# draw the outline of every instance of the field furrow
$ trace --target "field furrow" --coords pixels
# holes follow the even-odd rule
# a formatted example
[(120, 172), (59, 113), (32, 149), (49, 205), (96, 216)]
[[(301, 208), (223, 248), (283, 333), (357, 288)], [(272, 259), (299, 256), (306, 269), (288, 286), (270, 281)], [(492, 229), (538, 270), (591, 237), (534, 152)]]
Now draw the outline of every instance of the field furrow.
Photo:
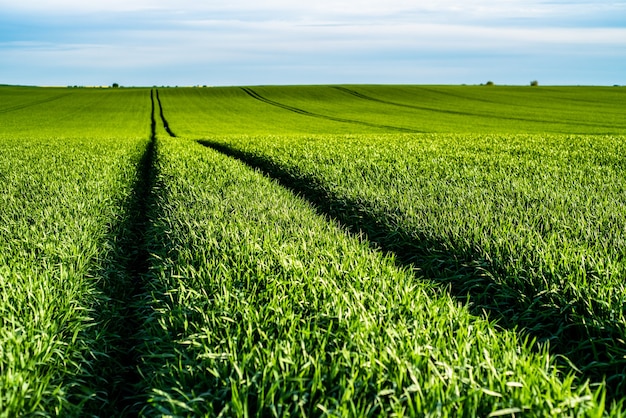
[[(377, 103), (422, 111), (440, 113), (458, 116), (486, 119), (491, 119), (499, 121), (506, 120), (515, 122), (562, 125), (565, 128), (573, 124), (594, 128), (607, 129), (607, 123), (598, 123), (586, 122), (579, 120), (558, 120), (542, 119), (540, 115), (535, 115), (531, 118), (512, 114), (508, 115), (504, 115), (502, 111), (496, 112), (486, 112), (462, 110), (458, 108), (454, 109), (444, 109), (431, 106), (403, 103), (379, 98), (364, 94), (354, 89), (341, 86), (333, 86), (333, 88), (360, 99)], [(485, 99), (474, 99), (473, 101), (492, 103)], [(623, 125), (612, 125), (611, 128), (623, 128)], [(472, 105), (466, 108), (471, 109)], [(442, 94), (440, 91), (436, 93)]]
[[(66, 98), (62, 97), (27, 113), (13, 112), (0, 133), (0, 299), (0, 416), (118, 416), (129, 407), (128, 398), (136, 370), (133, 354), (136, 309), (132, 303), (141, 286), (142, 233), (142, 228), (150, 150), (148, 137), (142, 135), (149, 130), (150, 95), (144, 90), (118, 95), (114, 92), (75, 92), (72, 103), (59, 106)], [(71, 125), (81, 124), (94, 136), (79, 138), (76, 129), (54, 138), (70, 115), (78, 115)]]
[(419, 269), (425, 277), (450, 286), (452, 293), (476, 312), (486, 312), (501, 325), (549, 344), (551, 352), (567, 357), (565, 364), (574, 364), (585, 376), (599, 382), (606, 380), (610, 393), (619, 400), (626, 384), (623, 373), (626, 362), (626, 327), (624, 290), (626, 226), (621, 213), (626, 204), (625, 168), (620, 157), (626, 142), (623, 137), (573, 137), (395, 136), (376, 137), (248, 137), (201, 142), (259, 168), (305, 196), (325, 212), (356, 233), (361, 232), (383, 249), (393, 252), (404, 264)]
[(119, 382), (115, 381), (117, 364), (115, 360), (118, 320), (126, 320), (117, 311), (116, 298), (120, 298), (120, 261), (123, 257), (118, 252), (119, 229), (125, 218), (127, 197), (132, 194), (136, 166), (145, 148), (146, 141), (109, 140), (98, 143), (88, 140), (59, 141), (41, 140), (0, 141), (0, 169), (3, 187), (0, 205), (0, 364), (0, 416), (51, 415), (73, 416), (107, 409), (111, 392)]
[[(28, 108), (34, 106), (49, 103), (53, 101), (58, 100), (70, 94), (71, 93), (64, 93), (52, 96), (46, 94), (44, 98), (36, 100), (29, 100), (23, 103), (10, 105), (11, 106), (0, 108), (0, 113), (7, 113), (16, 111)], [(26, 95), (26, 97), (30, 97), (30, 95)]]
[(468, 86), (273, 86), (201, 88), (48, 89), (0, 86), (0, 417), (34, 416), (624, 416), (626, 383), (626, 234), (625, 93), (619, 88)]
[(281, 108), (300, 115), (327, 120), (335, 122), (349, 123), (369, 127), (380, 128), (392, 131), (407, 132), (421, 132), (416, 130), (395, 126), (373, 123), (365, 121), (361, 121), (356, 119), (347, 119), (342, 117), (330, 116), (318, 113), (314, 113), (304, 109), (284, 104), (267, 98), (259, 94), (251, 88), (245, 87), (241, 89), (251, 97), (264, 103)]
[(310, 204), (243, 164), (193, 142), (165, 137), (157, 139), (155, 163), (155, 204), (151, 215), (150, 240), (151, 267), (148, 284), (151, 316), (146, 323), (141, 368), (148, 399), (142, 412), (147, 415), (312, 416), (423, 415), (485, 415), (510, 410), (531, 412), (535, 415), (565, 414), (572, 415), (602, 413), (601, 394), (583, 384), (573, 386), (573, 375), (563, 375), (545, 350), (532, 350), (532, 344), (475, 316), (455, 300), (404, 268), (397, 267), (394, 259), (370, 248), (367, 242), (342, 230), (336, 223), (316, 213)]
[(176, 137), (176, 135), (172, 132), (166, 119), (164, 115), (163, 105), (162, 104), (159, 95), (159, 91), (155, 90), (156, 97), (159, 109), (159, 113), (162, 124), (164, 129), (170, 137)]

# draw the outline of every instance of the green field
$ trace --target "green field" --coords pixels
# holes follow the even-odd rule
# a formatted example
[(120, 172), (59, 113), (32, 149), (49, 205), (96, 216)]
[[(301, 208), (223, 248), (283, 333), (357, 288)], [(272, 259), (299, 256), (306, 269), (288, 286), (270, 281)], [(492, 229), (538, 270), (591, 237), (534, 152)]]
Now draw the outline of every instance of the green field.
[(626, 416), (626, 165), (626, 89), (616, 87), (393, 86), (323, 86), (85, 89), (0, 87), (0, 416)]

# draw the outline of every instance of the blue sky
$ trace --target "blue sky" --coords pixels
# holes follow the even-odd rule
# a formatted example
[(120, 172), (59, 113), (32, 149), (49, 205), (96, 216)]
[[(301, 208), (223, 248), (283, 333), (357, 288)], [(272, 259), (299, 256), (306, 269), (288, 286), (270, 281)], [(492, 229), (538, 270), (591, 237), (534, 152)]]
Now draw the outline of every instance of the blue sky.
[(626, 85), (626, 1), (452, 0), (409, 1), (405, 0), (320, 0), (305, 2), (298, 0), (231, 0), (227, 2), (180, 0), (18, 0), (0, 0), (0, 84), (57, 85), (108, 85), (114, 82), (124, 85), (235, 85), (356, 83), (479, 84), (490, 80), (498, 84), (526, 84), (535, 79), (543, 85)]

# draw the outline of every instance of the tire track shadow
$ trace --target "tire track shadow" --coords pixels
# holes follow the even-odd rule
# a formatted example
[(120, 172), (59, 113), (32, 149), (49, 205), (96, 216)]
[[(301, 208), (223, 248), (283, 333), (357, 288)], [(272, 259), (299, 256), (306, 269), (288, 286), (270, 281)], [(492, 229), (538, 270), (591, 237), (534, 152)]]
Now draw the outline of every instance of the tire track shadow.
[[(335, 89), (363, 100), (399, 107), (460, 116), (478, 117), (499, 120), (506, 120), (544, 124), (550, 124), (571, 126), (573, 124), (597, 128), (607, 128), (607, 125), (597, 124), (579, 121), (542, 120), (518, 117), (497, 115), (485, 113), (468, 112), (451, 110), (437, 109), (431, 107), (414, 105), (390, 101), (366, 95), (354, 90), (340, 86), (330, 86)], [(450, 93), (436, 92), (445, 95), (449, 95), (453, 97), (457, 97), (464, 98), (464, 97)], [(622, 128), (618, 125), (610, 125), (611, 128)], [(423, 88), (423, 90), (434, 92), (434, 90)], [(479, 100), (486, 102), (485, 100)]]
[(5, 108), (0, 109), (0, 114), (7, 113), (24, 109), (38, 105), (48, 103), (55, 101), (72, 94), (73, 93), (65, 93), (56, 96), (26, 103)]
[(158, 104), (160, 117), (164, 128), (170, 137), (177, 137), (174, 133), (170, 128), (169, 124), (166, 119), (164, 115), (164, 112), (158, 89), (156, 91), (156, 97)]
[(145, 343), (142, 337), (142, 330), (147, 316), (151, 313), (146, 311), (146, 282), (149, 271), (149, 255), (147, 244), (147, 233), (150, 223), (148, 214), (153, 203), (152, 191), (155, 180), (154, 168), (156, 132), (156, 107), (154, 94), (151, 90), (151, 136), (136, 168), (131, 194), (127, 198), (117, 224), (112, 225), (108, 240), (111, 247), (110, 254), (103, 262), (100, 275), (104, 278), (99, 285), (105, 301), (97, 308), (96, 322), (102, 325), (95, 331), (104, 337), (103, 349), (93, 367), (93, 372), (99, 381), (98, 394), (99, 402), (85, 404), (84, 413), (100, 416), (135, 417), (141, 411), (144, 394), (137, 391), (143, 378), (139, 367), (142, 347)]
[(389, 125), (379, 124), (345, 118), (337, 117), (315, 113), (303, 109), (278, 102), (267, 98), (259, 94), (249, 87), (241, 87), (242, 90), (249, 96), (259, 101), (269, 105), (284, 109), (297, 114), (310, 117), (328, 120), (336, 122), (347, 123), (370, 127), (409, 133), (423, 133), (423, 131)]
[(347, 200), (328, 191), (315, 179), (302, 174), (290, 171), (261, 156), (239, 150), (215, 141), (199, 140), (200, 144), (237, 159), (278, 181), (281, 185), (309, 201), (320, 214), (338, 221), (348, 232), (365, 237), (371, 244), (373, 248), (394, 254), (400, 266), (418, 269), (423, 278), (442, 284), (452, 296), (466, 305), (474, 315), (487, 317), (501, 327), (516, 331), (523, 338), (529, 337), (541, 343), (549, 343), (550, 351), (557, 357), (564, 368), (578, 370), (580, 378), (595, 381), (606, 381), (608, 399), (620, 400), (626, 390), (626, 347), (623, 342), (626, 332), (617, 325), (596, 321), (586, 312), (585, 301), (558, 307), (550, 297), (551, 289), (534, 287), (529, 284), (525, 287), (509, 285), (506, 279), (507, 273), (496, 269), (493, 264), (476, 253), (451, 250), (449, 246), (418, 231), (405, 229), (394, 223), (392, 219), (372, 208), (368, 202)]

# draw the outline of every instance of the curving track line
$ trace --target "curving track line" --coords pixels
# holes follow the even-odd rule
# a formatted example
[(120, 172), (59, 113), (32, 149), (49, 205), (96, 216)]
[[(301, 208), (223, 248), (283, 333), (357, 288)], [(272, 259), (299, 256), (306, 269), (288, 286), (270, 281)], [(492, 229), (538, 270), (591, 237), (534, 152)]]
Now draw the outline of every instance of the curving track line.
[(62, 98), (71, 94), (72, 93), (65, 93), (52, 97), (31, 102), (19, 105), (8, 107), (0, 110), (0, 114), (4, 113), (8, 113), (14, 111), (22, 110), (23, 109), (41, 104), (48, 103)]
[(548, 124), (570, 125), (574, 123), (579, 125), (595, 127), (607, 127), (605, 125), (576, 121), (566, 121), (544, 120), (507, 116), (500, 116), (487, 114), (439, 109), (428, 107), (395, 102), (368, 96), (357, 91), (339, 86), (332, 86), (330, 87), (364, 100), (400, 107), (447, 114), (476, 117), (511, 120), (525, 122)]
[(348, 123), (371, 127), (411, 133), (421, 133), (424, 132), (413, 129), (389, 125), (379, 124), (356, 120), (314, 113), (303, 109), (288, 105), (263, 97), (252, 89), (247, 87), (240, 88), (248, 95), (253, 98), (264, 103), (277, 107), (305, 116), (329, 120), (337, 122)]
[(159, 92), (157, 88), (156, 93), (156, 98), (158, 103), (160, 116), (161, 119), (165, 130), (169, 135), (171, 137), (176, 137), (176, 136), (170, 128), (168, 123), (164, 115), (164, 113), (162, 103), (159, 96)]

